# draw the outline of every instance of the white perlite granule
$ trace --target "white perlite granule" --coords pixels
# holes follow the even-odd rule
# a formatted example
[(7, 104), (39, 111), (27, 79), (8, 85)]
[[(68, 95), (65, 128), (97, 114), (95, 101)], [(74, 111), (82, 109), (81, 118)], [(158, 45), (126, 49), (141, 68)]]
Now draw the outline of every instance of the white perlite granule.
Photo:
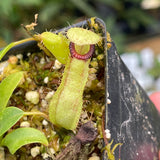
[(39, 93), (36, 91), (28, 91), (25, 96), (28, 101), (34, 104), (38, 104), (39, 102)]
[(31, 153), (32, 157), (35, 157), (40, 154), (40, 147), (38, 146), (31, 148)]

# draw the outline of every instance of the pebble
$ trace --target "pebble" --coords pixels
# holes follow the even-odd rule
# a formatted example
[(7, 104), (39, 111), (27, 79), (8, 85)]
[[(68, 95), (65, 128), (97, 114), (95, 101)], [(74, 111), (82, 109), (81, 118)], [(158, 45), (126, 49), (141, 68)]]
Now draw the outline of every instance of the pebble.
[(7, 67), (9, 63), (7, 61), (3, 61), (5, 62), (0, 63), (0, 73), (4, 71), (3, 70)]
[(44, 126), (48, 125), (48, 121), (46, 121), (45, 118), (42, 122), (42, 123)]
[(55, 65), (54, 63), (53, 69), (59, 69), (63, 66), (62, 65), (58, 60), (55, 60)]
[(40, 64), (45, 64), (46, 63), (44, 58), (42, 57), (40, 60)]
[(107, 104), (111, 104), (111, 101), (108, 97), (107, 100)]
[(100, 157), (96, 156), (93, 156), (88, 159), (89, 160), (100, 160)]
[(32, 157), (35, 157), (40, 154), (40, 147), (38, 146), (31, 148), (31, 153)]
[(32, 79), (28, 77), (26, 79), (28, 83), (31, 83), (32, 81)]
[(47, 84), (49, 80), (49, 77), (45, 77), (44, 79), (44, 83)]
[(39, 93), (36, 91), (28, 91), (25, 96), (28, 101), (34, 104), (38, 104), (39, 102)]
[(39, 93), (42, 94), (44, 93), (44, 87), (42, 85), (39, 90)]
[(27, 121), (28, 117), (27, 119), (27, 116), (24, 116), (23, 119), (25, 121)]
[(28, 58), (31, 54), (29, 51), (27, 54)]
[(49, 148), (49, 151), (52, 155), (56, 153), (54, 149), (53, 148)]
[(47, 101), (43, 99), (42, 99), (41, 103), (42, 107), (46, 108), (48, 105)]
[(109, 93), (107, 92), (107, 104), (111, 104), (111, 101), (108, 97), (109, 97)]
[(45, 153), (42, 154), (43, 159), (48, 159), (46, 158), (50, 157), (49, 154)]
[(54, 94), (54, 91), (51, 91), (50, 93), (49, 91), (45, 98), (46, 101), (47, 99), (47, 101), (51, 99)]
[(15, 56), (19, 59), (22, 59), (23, 57), (23, 55), (22, 54), (18, 54)]
[(22, 123), (21, 121), (20, 127), (30, 127), (30, 123), (27, 121), (23, 121)]
[(105, 132), (106, 134), (106, 138), (109, 139), (111, 138), (111, 134), (109, 129), (106, 129)]

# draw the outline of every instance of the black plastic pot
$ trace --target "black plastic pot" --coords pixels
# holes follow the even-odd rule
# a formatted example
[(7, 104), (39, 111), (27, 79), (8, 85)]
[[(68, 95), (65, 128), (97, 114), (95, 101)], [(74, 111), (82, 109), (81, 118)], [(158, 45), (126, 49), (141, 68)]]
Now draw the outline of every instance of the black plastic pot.
[[(111, 139), (114, 139), (113, 145), (118, 143), (122, 143), (123, 145), (118, 147), (115, 151), (115, 159), (128, 160), (158, 160), (158, 153), (160, 141), (160, 127), (159, 123), (160, 121), (160, 117), (155, 107), (151, 102), (145, 92), (137, 82), (125, 65), (118, 54), (114, 43), (112, 41), (112, 46), (107, 52), (107, 46), (106, 27), (104, 23), (101, 19), (97, 18), (96, 17), (95, 21), (101, 29), (104, 39), (104, 53), (106, 58), (105, 67), (105, 93), (109, 92), (111, 103), (107, 107), (106, 103), (105, 121), (106, 119), (105, 128), (110, 130), (111, 134)], [(3, 59), (4, 61), (11, 54), (15, 54), (29, 52), (35, 52), (39, 51), (36, 41), (30, 41), (16, 46), (9, 50)], [(56, 31), (58, 32), (67, 30), (72, 27), (77, 27), (90, 28), (89, 23), (90, 19)], [(105, 153), (102, 159), (107, 160), (107, 156)], [(107, 95), (105, 98), (107, 103)]]

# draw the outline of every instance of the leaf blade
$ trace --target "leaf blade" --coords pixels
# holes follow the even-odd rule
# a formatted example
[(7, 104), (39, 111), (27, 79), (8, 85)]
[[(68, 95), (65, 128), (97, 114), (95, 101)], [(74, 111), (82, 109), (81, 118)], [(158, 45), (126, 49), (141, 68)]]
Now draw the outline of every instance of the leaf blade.
[(40, 131), (36, 129), (32, 128), (19, 128), (15, 130), (8, 134), (2, 141), (1, 145), (6, 146), (8, 147), (11, 154), (14, 154), (21, 146), (31, 143), (41, 143), (47, 146), (48, 146), (48, 142), (47, 139), (44, 134)]
[(53, 33), (49, 32), (44, 32), (41, 34), (41, 38), (43, 41), (43, 43), (48, 50), (53, 54), (60, 63), (65, 64), (66, 64), (67, 60), (69, 56), (70, 51), (69, 50), (69, 43), (67, 38), (61, 34), (57, 35)]
[(13, 48), (15, 46), (23, 43), (31, 40), (35, 40), (32, 38), (28, 38), (23, 40), (22, 40), (14, 42), (13, 42), (9, 44), (1, 51), (0, 52), (0, 62), (1, 60), (9, 50)]
[(0, 61), (8, 51), (14, 46), (14, 42), (11, 43), (7, 46), (1, 51), (0, 52)]
[(8, 107), (4, 109), (3, 112), (0, 113), (0, 136), (2, 135), (10, 128), (22, 117), (24, 112), (20, 109), (16, 107)]
[(6, 78), (0, 83), (0, 110), (1, 112), (4, 108), (5, 110), (6, 104), (7, 106), (8, 101), (12, 94), (15, 89), (19, 83), (23, 76), (23, 72), (17, 72), (15, 73), (14, 73), (10, 75)]

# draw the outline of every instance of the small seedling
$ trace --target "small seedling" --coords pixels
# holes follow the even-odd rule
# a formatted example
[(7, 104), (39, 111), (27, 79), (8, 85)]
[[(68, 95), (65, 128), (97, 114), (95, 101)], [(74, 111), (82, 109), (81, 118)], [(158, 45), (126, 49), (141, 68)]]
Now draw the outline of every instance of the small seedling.
[[(113, 148), (111, 148), (112, 144), (113, 144), (113, 140), (105, 146), (102, 150), (103, 152), (105, 150), (107, 152), (107, 156), (108, 160), (115, 160), (114, 152), (117, 147), (122, 145), (122, 143), (118, 143), (113, 146)], [(120, 159), (119, 158), (119, 160), (120, 160)]]
[(40, 132), (40, 131), (33, 128), (22, 128), (16, 129), (10, 133), (8, 134), (3, 138), (4, 133), (6, 133), (14, 124), (20, 120), (23, 116), (27, 115), (31, 114), (32, 115), (35, 113), (30, 112), (27, 114), (27, 112), (24, 112), (20, 109), (14, 106), (6, 107), (9, 100), (13, 92), (20, 82), (23, 77), (24, 72), (17, 72), (10, 75), (6, 78), (0, 83), (0, 137), (3, 139), (0, 139), (0, 146), (7, 146), (12, 154), (14, 154), (18, 148), (19, 149), (22, 146), (26, 144), (33, 143), (38, 142), (36, 143), (41, 143), (45, 145), (48, 145), (48, 142), (46, 138), (43, 133)]

